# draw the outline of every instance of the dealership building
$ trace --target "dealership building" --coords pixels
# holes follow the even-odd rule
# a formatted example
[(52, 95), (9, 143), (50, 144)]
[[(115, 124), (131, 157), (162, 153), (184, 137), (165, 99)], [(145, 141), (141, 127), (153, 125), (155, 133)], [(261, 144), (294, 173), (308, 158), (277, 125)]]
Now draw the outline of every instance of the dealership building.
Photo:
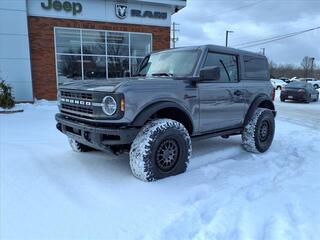
[(145, 55), (153, 51), (170, 48), (170, 36), (171, 16), (186, 6), (186, 0), (128, 0), (124, 1), (102, 0), (0, 0), (0, 77), (10, 84), (13, 88), (16, 101), (31, 101), (35, 99), (56, 99), (57, 87), (61, 83), (72, 80), (80, 80), (101, 79), (131, 76)]

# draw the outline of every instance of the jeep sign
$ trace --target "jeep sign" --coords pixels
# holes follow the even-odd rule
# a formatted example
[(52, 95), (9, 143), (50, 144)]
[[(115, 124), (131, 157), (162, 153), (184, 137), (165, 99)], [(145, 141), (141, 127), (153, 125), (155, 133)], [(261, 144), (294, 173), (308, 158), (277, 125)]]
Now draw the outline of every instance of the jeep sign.
[(59, 11), (63, 10), (67, 12), (72, 12), (74, 16), (75, 15), (82, 12), (82, 7), (81, 3), (76, 2), (72, 2), (66, 1), (62, 2), (58, 0), (47, 0), (47, 3), (43, 2), (41, 2), (41, 7), (44, 9), (48, 10), (53, 9), (57, 11)]

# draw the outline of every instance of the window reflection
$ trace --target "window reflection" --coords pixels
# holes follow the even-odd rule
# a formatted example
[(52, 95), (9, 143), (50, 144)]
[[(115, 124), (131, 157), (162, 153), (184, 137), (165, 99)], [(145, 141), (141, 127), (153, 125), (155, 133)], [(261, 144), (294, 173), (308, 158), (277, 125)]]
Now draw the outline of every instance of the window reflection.
[(82, 52), (81, 51), (80, 30), (68, 29), (56, 29), (56, 49), (57, 53), (68, 53), (79, 54)]
[(84, 30), (82, 33), (82, 40), (83, 54), (89, 54), (104, 55), (106, 54), (105, 47), (105, 33), (101, 31), (96, 31)]
[(98, 56), (99, 57), (91, 56), (84, 56), (83, 58), (84, 78), (85, 79), (105, 79), (106, 77), (106, 59), (107, 58)]
[(130, 34), (126, 33), (108, 32), (107, 35), (108, 55), (123, 56), (129, 56), (129, 35)]
[(131, 56), (143, 57), (147, 55), (147, 54), (151, 52), (151, 35), (139, 34), (132, 33), (131, 35), (130, 33), (131, 52)]
[(61, 55), (57, 57), (57, 63), (58, 77), (59, 83), (61, 83), (72, 80), (78, 80), (82, 79), (81, 64), (81, 57), (79, 56), (65, 55)]
[(108, 60), (108, 76), (109, 78), (122, 77), (126, 77), (130, 76), (129, 67), (129, 58), (119, 57), (109, 57)]

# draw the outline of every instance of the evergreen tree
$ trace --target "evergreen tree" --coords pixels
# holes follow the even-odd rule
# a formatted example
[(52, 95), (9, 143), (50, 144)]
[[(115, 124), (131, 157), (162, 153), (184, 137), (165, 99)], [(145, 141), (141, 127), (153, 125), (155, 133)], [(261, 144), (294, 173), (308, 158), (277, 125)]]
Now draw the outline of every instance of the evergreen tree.
[(0, 106), (1, 108), (10, 109), (14, 107), (15, 105), (14, 99), (12, 95), (12, 88), (8, 84), (7, 85), (3, 79), (0, 83)]

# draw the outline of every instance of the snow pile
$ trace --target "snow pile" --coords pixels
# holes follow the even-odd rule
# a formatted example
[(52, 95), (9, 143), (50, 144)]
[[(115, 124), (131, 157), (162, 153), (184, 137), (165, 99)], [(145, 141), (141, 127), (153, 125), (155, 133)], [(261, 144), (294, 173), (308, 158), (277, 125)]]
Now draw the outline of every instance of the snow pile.
[(14, 106), (13, 108), (7, 109), (9, 108), (4, 108), (0, 107), (0, 113), (10, 113), (21, 112), (23, 111), (23, 107), (22, 109), (19, 105)]
[(24, 113), (0, 115), (0, 239), (167, 239), (317, 239), (320, 234), (320, 211), (318, 206), (320, 201), (320, 136), (319, 132), (320, 112), (320, 102), (307, 104), (289, 103), (280, 103), (277, 98), (276, 106), (278, 113), (274, 143), (265, 154), (250, 154), (241, 149), (241, 136), (235, 136), (228, 139), (214, 138), (193, 143), (193, 153), (187, 173), (152, 183), (142, 182), (133, 176), (129, 167), (129, 159), (127, 155), (117, 157), (99, 152), (75, 153), (69, 147), (66, 137), (56, 130), (54, 116), (57, 109), (54, 102), (38, 102), (34, 105), (23, 103)]

